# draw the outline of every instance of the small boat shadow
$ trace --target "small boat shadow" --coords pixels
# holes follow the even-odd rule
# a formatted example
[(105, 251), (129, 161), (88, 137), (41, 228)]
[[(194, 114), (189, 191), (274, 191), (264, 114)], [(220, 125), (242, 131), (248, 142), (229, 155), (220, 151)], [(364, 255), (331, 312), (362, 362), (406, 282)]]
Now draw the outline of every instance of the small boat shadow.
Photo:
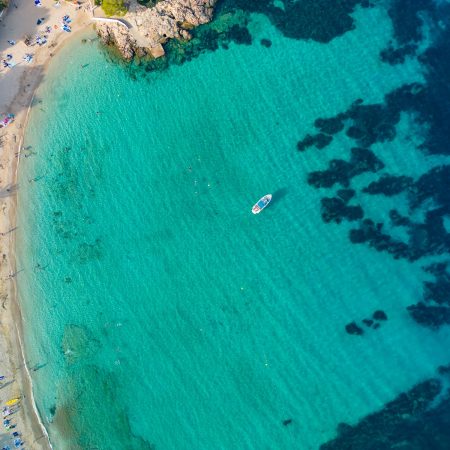
[(279, 189), (278, 189), (272, 193), (272, 198), (274, 202), (275, 203), (276, 203), (283, 198), (288, 194), (288, 189), (286, 188), (281, 188)]

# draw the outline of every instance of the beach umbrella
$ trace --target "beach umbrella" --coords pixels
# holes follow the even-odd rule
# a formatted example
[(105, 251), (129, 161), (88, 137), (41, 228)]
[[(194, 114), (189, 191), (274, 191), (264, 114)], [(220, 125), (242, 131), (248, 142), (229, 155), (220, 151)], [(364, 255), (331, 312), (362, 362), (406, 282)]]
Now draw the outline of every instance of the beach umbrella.
[(8, 400), (6, 403), (7, 406), (11, 406), (14, 405), (20, 401), (20, 398), (13, 398), (15, 399)]

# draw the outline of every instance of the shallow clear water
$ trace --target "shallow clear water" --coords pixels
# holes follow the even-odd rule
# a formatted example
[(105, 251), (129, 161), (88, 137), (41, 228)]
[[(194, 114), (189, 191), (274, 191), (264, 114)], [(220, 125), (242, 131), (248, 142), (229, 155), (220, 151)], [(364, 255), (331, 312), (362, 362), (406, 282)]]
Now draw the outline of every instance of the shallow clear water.
[[(421, 380), (432, 375), (438, 365), (448, 362), (449, 329), (430, 330), (415, 323), (404, 308), (415, 302), (428, 275), (422, 271), (423, 261), (411, 263), (348, 241), (349, 224), (325, 224), (321, 218), (320, 199), (328, 193), (307, 184), (308, 172), (324, 169), (332, 158), (345, 157), (353, 143), (344, 135), (337, 136), (326, 150), (298, 153), (295, 143), (307, 133), (313, 133), (315, 118), (334, 116), (362, 97), (367, 104), (382, 102), (385, 94), (407, 83), (424, 81), (424, 69), (414, 56), (395, 66), (380, 61), (379, 54), (393, 37), (392, 22), (383, 7), (355, 11), (356, 28), (325, 44), (286, 38), (262, 16), (254, 15), (249, 27), (254, 40), (251, 46), (232, 45), (161, 72), (136, 77), (109, 59), (96, 43), (73, 43), (62, 51), (37, 95), (25, 141), (37, 154), (22, 160), (19, 223), (19, 265), (25, 269), (19, 283), (25, 321), (27, 353), (33, 373), (37, 404), (56, 448), (145, 449), (315, 448), (334, 436), (339, 422), (353, 423)], [(386, 165), (384, 172), (417, 176), (446, 160), (444, 156), (427, 156), (411, 146), (411, 137), (422, 143), (428, 127), (403, 114), (394, 140), (371, 148)], [(372, 218), (383, 221), (391, 207), (408, 209), (403, 196), (382, 199), (357, 193), (355, 199)], [(370, 316), (377, 308), (386, 311), (390, 320), (361, 337), (345, 334), (345, 323)], [(251, 215), (251, 205), (269, 191), (275, 198), (260, 216)], [(354, 178), (352, 186), (357, 190), (380, 176), (369, 172)], [(270, 49), (259, 44), (261, 37), (272, 40)]]

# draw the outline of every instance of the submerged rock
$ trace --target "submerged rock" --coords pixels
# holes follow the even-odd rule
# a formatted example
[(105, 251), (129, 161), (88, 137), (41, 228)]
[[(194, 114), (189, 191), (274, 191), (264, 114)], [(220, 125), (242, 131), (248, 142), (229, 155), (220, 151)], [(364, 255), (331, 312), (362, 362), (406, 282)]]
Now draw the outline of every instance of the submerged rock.
[(326, 197), (321, 200), (322, 206), (321, 211), (322, 219), (326, 222), (332, 222), (339, 223), (345, 219), (350, 221), (354, 221), (363, 218), (363, 210), (359, 205), (355, 206), (347, 206), (344, 201), (338, 198), (328, 198)]
[(299, 151), (303, 151), (310, 147), (314, 145), (317, 149), (322, 149), (329, 145), (333, 139), (332, 136), (327, 135), (323, 133), (319, 133), (315, 135), (311, 135), (307, 134), (303, 140), (297, 143), (297, 147)]
[(377, 320), (378, 321), (386, 321), (388, 318), (385, 312), (381, 310), (378, 310), (373, 313), (373, 319)]
[(386, 196), (392, 196), (404, 191), (410, 187), (413, 183), (412, 177), (401, 175), (403, 176), (384, 175), (378, 180), (370, 183), (367, 187), (362, 190), (362, 192), (372, 194), (382, 194)]
[(347, 203), (350, 199), (354, 197), (355, 194), (355, 190), (351, 189), (339, 189), (337, 192), (337, 196)]
[(420, 324), (432, 328), (437, 328), (443, 325), (450, 324), (450, 308), (442, 306), (430, 306), (426, 305), (422, 302), (417, 303), (419, 304), (409, 306), (407, 309), (415, 321)]
[(378, 411), (370, 414), (363, 418), (356, 425), (340, 424), (337, 430), (337, 436), (332, 440), (320, 446), (320, 450), (364, 450), (413, 449), (422, 450), (429, 449), (442, 450), (450, 448), (450, 416), (448, 412), (450, 405), (450, 398), (447, 393), (439, 402), (436, 401), (442, 390), (442, 385), (440, 381), (432, 378), (415, 386), (410, 390), (401, 394)]
[[(352, 148), (350, 160), (348, 161), (338, 159), (334, 159), (329, 162), (329, 166), (327, 170), (310, 172), (307, 180), (309, 184), (317, 188), (323, 187), (328, 188), (332, 187), (334, 184), (339, 183), (346, 188), (348, 187), (352, 178), (365, 172), (376, 172), (384, 168), (383, 162), (377, 158), (375, 154), (371, 150), (363, 148)], [(298, 149), (301, 143), (297, 143)], [(304, 139), (310, 139), (308, 137)]]
[(364, 332), (365, 331), (354, 322), (348, 323), (345, 327), (347, 333), (353, 335), (362, 335)]
[(450, 374), (450, 364), (442, 366), (439, 366), (437, 370), (440, 375), (446, 375)]

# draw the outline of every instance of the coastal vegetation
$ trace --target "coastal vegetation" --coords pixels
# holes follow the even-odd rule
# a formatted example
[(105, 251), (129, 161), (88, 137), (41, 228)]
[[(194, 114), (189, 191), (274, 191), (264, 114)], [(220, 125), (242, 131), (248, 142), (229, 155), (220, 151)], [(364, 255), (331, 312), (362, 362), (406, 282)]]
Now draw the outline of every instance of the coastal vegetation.
[(103, 0), (101, 4), (103, 10), (107, 16), (112, 16), (114, 15), (123, 16), (127, 11), (123, 0)]

